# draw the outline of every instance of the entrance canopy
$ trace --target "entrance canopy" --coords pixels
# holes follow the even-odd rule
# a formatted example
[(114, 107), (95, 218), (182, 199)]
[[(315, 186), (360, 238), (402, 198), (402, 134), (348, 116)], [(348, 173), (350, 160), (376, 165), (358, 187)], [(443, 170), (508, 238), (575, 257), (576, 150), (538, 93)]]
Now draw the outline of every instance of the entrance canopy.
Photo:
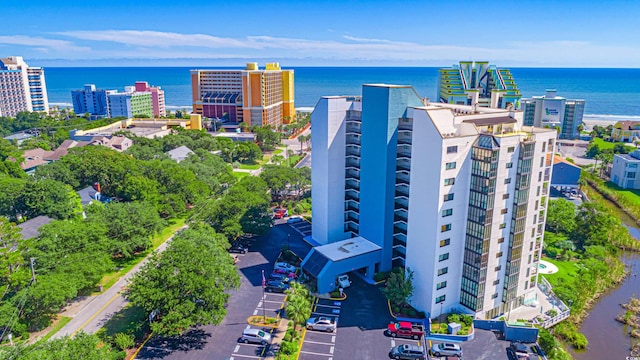
[(324, 293), (332, 291), (336, 288), (336, 277), (351, 271), (366, 268), (366, 276), (372, 277), (375, 270), (375, 264), (380, 263), (382, 254), (381, 247), (369, 241), (362, 237), (353, 238), (315, 247), (310, 251), (301, 264), (302, 269), (317, 279), (319, 293)]

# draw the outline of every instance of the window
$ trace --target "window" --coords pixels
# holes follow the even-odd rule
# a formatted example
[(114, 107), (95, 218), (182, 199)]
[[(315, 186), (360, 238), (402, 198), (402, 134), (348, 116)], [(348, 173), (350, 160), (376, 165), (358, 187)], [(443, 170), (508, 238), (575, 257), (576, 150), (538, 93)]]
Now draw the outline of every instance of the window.
[(504, 184), (510, 184), (511, 182), (511, 178), (507, 178), (504, 180)]
[(542, 181), (542, 172), (539, 172), (538, 180), (539, 182)]
[(455, 178), (448, 178), (444, 180), (444, 185), (447, 186), (453, 185), (455, 182)]
[(506, 238), (502, 237), (498, 239), (498, 243), (503, 243), (505, 239)]
[(450, 194), (445, 194), (443, 198), (443, 200), (444, 202), (453, 200), (454, 198), (454, 193), (448, 193)]
[(496, 299), (498, 297), (498, 293), (494, 293), (491, 298), (494, 299)]
[(456, 153), (457, 153), (458, 147), (456, 146), (448, 146), (447, 149), (447, 154)]
[(638, 166), (638, 164), (636, 163), (630, 163), (632, 164), (628, 164), (628, 168), (637, 168)]
[(515, 147), (508, 147), (507, 151), (509, 152), (507, 153), (513, 153), (515, 151)]
[(450, 162), (445, 164), (445, 169), (447, 170), (451, 169), (455, 169), (456, 167), (456, 162)]
[(442, 225), (441, 228), (441, 232), (445, 232), (451, 230), (451, 224), (445, 224), (447, 225)]
[(506, 168), (512, 168), (513, 164), (512, 162), (508, 162), (507, 164), (506, 162)]
[(503, 254), (503, 252), (499, 252), (496, 254), (496, 258), (500, 258)]
[(494, 285), (498, 285), (500, 282), (500, 280), (498, 279), (494, 281), (493, 284)]
[(449, 259), (449, 253), (447, 253), (439, 255), (439, 260), (440, 262)]
[(441, 295), (443, 296), (438, 296), (435, 301), (436, 301), (436, 305), (437, 304), (444, 302), (446, 298), (446, 295)]
[(437, 284), (436, 289), (439, 290), (445, 288), (447, 284), (447, 281), (443, 281), (438, 283)]
[(450, 239), (448, 238), (446, 239), (440, 240), (440, 247), (448, 246), (450, 243)]
[(446, 210), (442, 210), (442, 217), (444, 217), (451, 216), (453, 212), (453, 209), (444, 209)]
[(527, 289), (528, 285), (528, 281), (525, 281), (524, 288)]
[(506, 223), (503, 223), (499, 225), (499, 228), (502, 229), (506, 228)]
[(636, 176), (636, 172), (628, 172), (627, 174), (627, 178), (635, 178)]
[(508, 199), (510, 194), (508, 193), (505, 194), (504, 193), (502, 198), (504, 199)]
[(506, 208), (505, 208), (501, 210), (501, 214), (507, 214), (508, 213), (508, 209)]
[(546, 142), (543, 142), (542, 145), (542, 152), (545, 152), (546, 150)]
[(448, 273), (448, 267), (445, 267), (438, 270), (438, 276), (443, 275)]
[(501, 265), (495, 267), (495, 271), (497, 272), (501, 270)]

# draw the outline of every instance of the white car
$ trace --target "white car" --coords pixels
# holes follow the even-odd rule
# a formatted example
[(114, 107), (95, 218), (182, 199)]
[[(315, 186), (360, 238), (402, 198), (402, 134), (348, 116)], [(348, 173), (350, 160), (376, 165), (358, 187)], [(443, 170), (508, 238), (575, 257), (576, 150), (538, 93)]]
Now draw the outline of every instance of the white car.
[(445, 356), (449, 357), (450, 356), (454, 356), (459, 358), (462, 357), (462, 351), (459, 344), (451, 343), (437, 343), (432, 345), (431, 354), (437, 357)]
[(292, 265), (285, 262), (276, 262), (274, 265), (274, 270), (283, 270), (289, 272), (294, 272), (298, 269), (296, 267)]
[(292, 224), (304, 221), (305, 220), (301, 217), (297, 216), (293, 216), (288, 219), (287, 220), (287, 224)]
[(315, 317), (307, 320), (306, 325), (307, 330), (313, 330), (330, 332), (334, 332), (337, 326), (335, 320), (327, 317)]
[(264, 345), (271, 343), (271, 336), (270, 334), (259, 329), (250, 328), (244, 330), (242, 336), (239, 340), (246, 344), (249, 343), (254, 343)]

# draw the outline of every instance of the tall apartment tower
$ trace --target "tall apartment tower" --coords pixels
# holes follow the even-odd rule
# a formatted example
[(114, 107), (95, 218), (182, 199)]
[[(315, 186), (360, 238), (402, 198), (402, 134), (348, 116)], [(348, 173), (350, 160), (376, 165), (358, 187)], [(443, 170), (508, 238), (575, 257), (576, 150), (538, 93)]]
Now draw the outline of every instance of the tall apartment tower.
[(49, 108), (44, 71), (42, 67), (29, 67), (20, 56), (10, 56), (6, 58), (0, 58), (0, 116), (14, 116), (23, 111), (49, 112)]
[(158, 117), (165, 117), (166, 115), (165, 99), (164, 92), (159, 86), (149, 86), (148, 82), (140, 81), (136, 81), (135, 84), (135, 92), (147, 92), (151, 93), (153, 113), (153, 116)]
[(542, 127), (559, 128), (559, 139), (574, 139), (579, 138), (580, 134), (578, 128), (582, 123), (585, 104), (585, 100), (570, 100), (557, 96), (557, 90), (547, 90), (545, 96), (535, 96), (530, 99), (522, 99), (521, 107), (524, 113), (524, 125)]
[(519, 107), (520, 100), (522, 96), (511, 74), (509, 69), (499, 69), (487, 62), (480, 62), (462, 61), (457, 65), (447, 68), (441, 68), (438, 72), (438, 101), (444, 103), (506, 109), (510, 107), (514, 109)]
[(288, 123), (295, 117), (294, 96), (294, 79), (293, 70), (281, 70), (279, 63), (267, 63), (265, 69), (259, 69), (257, 63), (247, 63), (245, 70), (191, 70), (193, 108), (193, 112), (211, 118), (221, 118), (236, 122), (243, 122), (250, 126), (258, 125), (262, 126), (267, 125), (278, 127), (282, 124)]
[(149, 117), (153, 117), (152, 94), (149, 92), (137, 92), (133, 86), (126, 86), (124, 93), (115, 92), (107, 94), (109, 117), (121, 117), (132, 118), (138, 116)]
[[(538, 264), (542, 247), (556, 130), (522, 126), (522, 112), (438, 103), (424, 103), (411, 87), (390, 85), (363, 85), (362, 97), (322, 97), (312, 115), (313, 130), (312, 134), (314, 165), (312, 169), (312, 193), (314, 218), (311, 238), (322, 246), (355, 237), (361, 237), (381, 247), (381, 257), (373, 268), (382, 272), (396, 266), (413, 270), (415, 291), (411, 304), (433, 316), (453, 310), (462, 311), (483, 318), (491, 318), (534, 300)], [(354, 268), (367, 267), (371, 264), (357, 264)]]
[(116, 90), (108, 90), (96, 89), (95, 84), (85, 84), (83, 89), (71, 91), (72, 101), (75, 114), (82, 115), (88, 113), (91, 118), (100, 118), (108, 116), (108, 109), (107, 94), (116, 93)]

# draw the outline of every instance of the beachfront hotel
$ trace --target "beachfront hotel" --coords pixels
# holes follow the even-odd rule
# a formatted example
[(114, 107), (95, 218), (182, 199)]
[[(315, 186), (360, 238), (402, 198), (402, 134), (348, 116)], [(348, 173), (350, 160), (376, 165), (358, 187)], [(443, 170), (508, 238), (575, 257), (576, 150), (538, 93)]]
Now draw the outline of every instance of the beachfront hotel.
[(116, 93), (116, 90), (111, 90), (97, 89), (94, 84), (85, 84), (83, 89), (75, 90), (71, 90), (72, 102), (75, 114), (80, 115), (89, 114), (89, 118), (94, 119), (106, 117), (108, 116), (108, 106), (107, 95), (111, 93)]
[(159, 86), (150, 86), (147, 82), (143, 81), (137, 81), (134, 86), (136, 92), (149, 92), (151, 95), (153, 117), (165, 117), (166, 115), (165, 99), (164, 92)]
[(222, 69), (218, 70), (191, 70), (193, 112), (206, 117), (224, 119), (234, 122), (243, 122), (250, 126), (258, 125), (263, 126), (269, 125), (277, 129), (282, 124), (288, 123), (295, 117), (294, 96), (294, 75), (293, 70), (281, 70), (279, 63), (267, 63), (264, 69), (260, 69), (257, 63), (247, 63), (245, 69), (241, 70)]
[(135, 86), (126, 86), (124, 92), (110, 92), (107, 94), (108, 110), (108, 117), (124, 117), (128, 118), (139, 117), (146, 117), (150, 118), (153, 116), (152, 93), (144, 91), (145, 92), (136, 91)]
[(556, 134), (556, 130), (524, 126), (521, 111), (436, 103), (421, 99), (411, 86), (381, 85), (364, 85), (361, 97), (329, 96), (320, 98), (312, 115), (313, 131), (312, 205), (313, 211), (312, 235), (308, 240), (316, 245), (303, 261), (302, 268), (316, 279), (319, 293), (330, 291), (335, 287), (336, 276), (353, 270), (370, 279), (378, 272), (402, 266), (413, 271), (415, 292), (410, 302), (413, 306), (434, 316), (453, 311), (462, 311), (483, 318), (493, 318), (507, 311), (535, 301), (537, 268), (541, 253)]
[(29, 67), (22, 57), (16, 56), (11, 56), (4, 58), (0, 58), (0, 116), (7, 116), (14, 117), (20, 112), (25, 111), (48, 112), (49, 108), (44, 71), (42, 67)]
[(524, 125), (530, 126), (556, 128), (560, 130), (558, 136), (561, 139), (575, 139), (580, 137), (580, 132), (578, 128), (582, 123), (585, 104), (585, 100), (571, 100), (557, 96), (557, 90), (547, 90), (544, 96), (535, 96), (530, 99), (522, 99), (521, 104), (521, 108), (524, 113)]
[(438, 72), (437, 97), (439, 102), (452, 104), (505, 109), (511, 107), (515, 109), (519, 107), (519, 103), (522, 96), (511, 74), (510, 70), (497, 68), (484, 61), (462, 61), (458, 64), (447, 68), (440, 68)]

